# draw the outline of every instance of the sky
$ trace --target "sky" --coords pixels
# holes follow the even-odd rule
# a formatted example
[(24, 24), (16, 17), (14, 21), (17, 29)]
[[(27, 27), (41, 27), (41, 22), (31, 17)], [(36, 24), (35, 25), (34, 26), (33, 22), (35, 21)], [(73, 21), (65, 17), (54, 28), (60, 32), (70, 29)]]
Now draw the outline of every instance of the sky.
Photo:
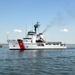
[(59, 42), (59, 41), (69, 44), (67, 43), (71, 44), (75, 44), (75, 0), (0, 0), (0, 43), (7, 43), (7, 35), (9, 39), (21, 39), (25, 37), (27, 32), (27, 31), (32, 30), (33, 30), (34, 23), (35, 25), (37, 21), (38, 23), (39, 21), (40, 26), (39, 28), (39, 32), (43, 32), (45, 29), (45, 28), (49, 27), (48, 28), (43, 34), (44, 34), (44, 38), (48, 41), (55, 42), (53, 41)]

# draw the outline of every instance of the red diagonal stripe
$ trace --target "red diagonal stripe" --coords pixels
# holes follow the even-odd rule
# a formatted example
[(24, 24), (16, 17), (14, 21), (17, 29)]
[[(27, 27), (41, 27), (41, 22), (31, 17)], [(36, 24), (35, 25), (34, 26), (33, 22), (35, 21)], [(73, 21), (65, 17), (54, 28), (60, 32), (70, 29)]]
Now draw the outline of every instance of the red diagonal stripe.
[(19, 45), (20, 49), (25, 49), (24, 45), (22, 40), (17, 40)]

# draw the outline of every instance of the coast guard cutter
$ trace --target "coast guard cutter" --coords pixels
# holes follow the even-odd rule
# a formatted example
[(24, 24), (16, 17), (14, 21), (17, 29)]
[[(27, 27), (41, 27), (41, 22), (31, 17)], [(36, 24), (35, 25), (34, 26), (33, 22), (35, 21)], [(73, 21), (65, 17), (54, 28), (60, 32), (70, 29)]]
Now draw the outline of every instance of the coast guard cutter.
[(37, 22), (34, 26), (34, 31), (28, 31), (28, 32), (25, 38), (21, 39), (13, 40), (15, 39), (11, 40), (7, 39), (9, 40), (7, 40), (9, 45), (9, 49), (12, 50), (18, 50), (16, 49), (21, 50), (35, 50), (36, 49), (40, 50), (43, 49), (41, 50), (46, 49), (65, 49), (66, 47), (66, 45), (61, 42), (48, 42), (44, 39), (43, 34), (44, 33), (37, 33), (37, 30), (39, 26), (39, 22)]

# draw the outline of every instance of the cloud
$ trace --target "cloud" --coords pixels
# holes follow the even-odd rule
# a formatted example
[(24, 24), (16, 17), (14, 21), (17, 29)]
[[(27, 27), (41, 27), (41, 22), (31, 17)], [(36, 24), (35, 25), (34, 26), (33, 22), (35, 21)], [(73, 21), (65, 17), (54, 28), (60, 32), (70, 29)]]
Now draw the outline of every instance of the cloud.
[(9, 34), (9, 31), (7, 31), (7, 34)]
[(14, 29), (14, 32), (18, 32), (20, 33), (23, 32), (19, 29)]
[(62, 32), (68, 32), (69, 30), (65, 28), (63, 29), (59, 30)]

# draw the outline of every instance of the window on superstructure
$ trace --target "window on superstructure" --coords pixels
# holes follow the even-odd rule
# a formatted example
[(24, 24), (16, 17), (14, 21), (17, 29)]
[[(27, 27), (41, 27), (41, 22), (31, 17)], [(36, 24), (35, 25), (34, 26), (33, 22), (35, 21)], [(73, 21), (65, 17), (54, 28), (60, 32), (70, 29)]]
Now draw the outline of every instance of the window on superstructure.
[(36, 44), (39, 46), (44, 46), (44, 44)]

